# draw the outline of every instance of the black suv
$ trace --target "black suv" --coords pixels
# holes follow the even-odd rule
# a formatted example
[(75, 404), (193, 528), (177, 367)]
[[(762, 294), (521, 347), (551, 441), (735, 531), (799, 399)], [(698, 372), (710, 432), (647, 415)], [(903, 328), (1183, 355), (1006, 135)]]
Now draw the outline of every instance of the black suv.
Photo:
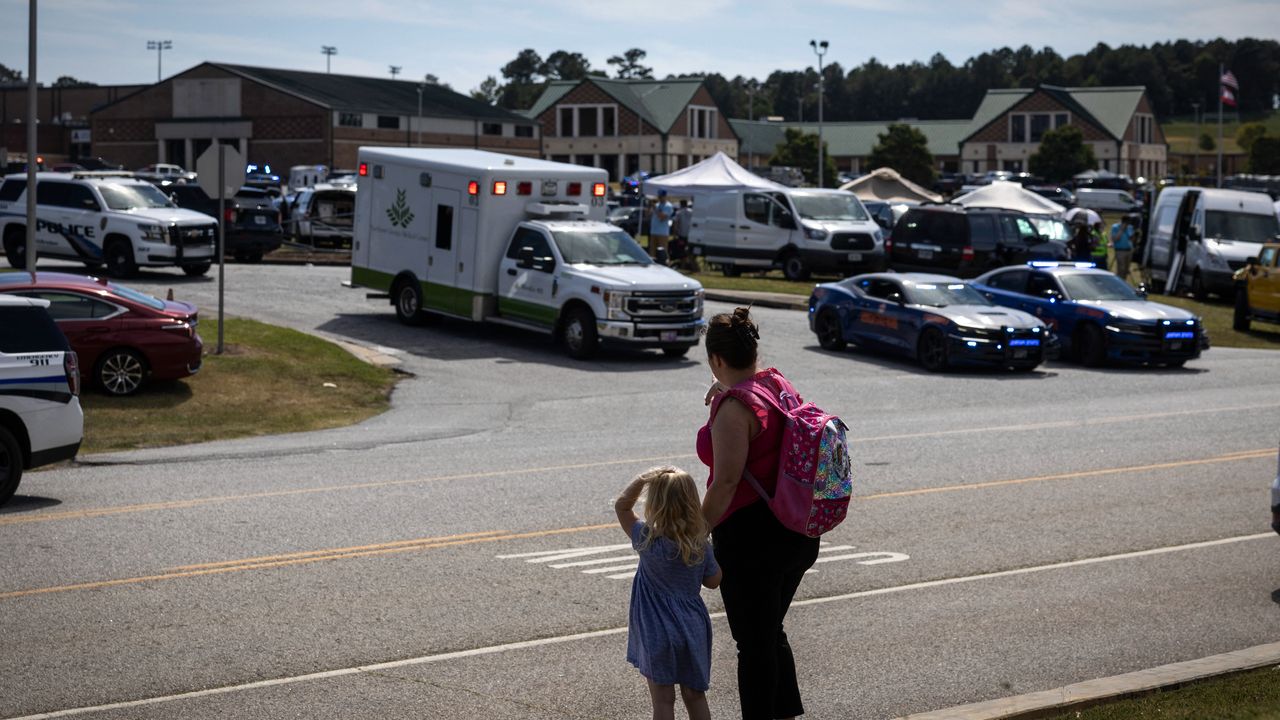
[[(264, 254), (272, 252), (281, 246), (283, 238), (280, 212), (272, 204), (266, 191), (246, 186), (234, 196), (225, 199), (223, 224), (225, 228), (225, 253), (242, 262), (259, 262)], [(165, 190), (174, 203), (179, 207), (202, 213), (214, 218), (218, 217), (218, 199), (209, 197), (198, 184), (169, 185)]]
[(927, 204), (910, 209), (898, 221), (886, 249), (889, 266), (896, 270), (912, 270), (966, 277), (972, 277), (994, 268), (1036, 260), (1061, 260), (1069, 257), (1065, 242), (1051, 240), (1041, 235), (1028, 217), (1016, 211), (980, 208), (967, 209), (956, 204)]

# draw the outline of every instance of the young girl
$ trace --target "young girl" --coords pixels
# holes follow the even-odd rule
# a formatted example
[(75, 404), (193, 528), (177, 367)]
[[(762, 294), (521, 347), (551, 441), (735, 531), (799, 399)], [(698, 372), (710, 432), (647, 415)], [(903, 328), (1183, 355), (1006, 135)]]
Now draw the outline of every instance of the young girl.
[[(641, 558), (633, 583), (630, 610), (627, 658), (647, 679), (655, 720), (674, 718), (674, 685), (680, 684), (681, 695), (691, 720), (710, 720), (705, 693), (709, 686), (710, 669), (711, 627), (709, 615), (700, 595), (700, 587), (717, 588), (722, 576), (709, 545), (707, 524), (703, 518), (698, 491), (690, 474), (673, 467), (659, 467), (638, 475), (614, 504), (618, 519)], [(645, 522), (638, 519), (632, 508), (646, 490)]]

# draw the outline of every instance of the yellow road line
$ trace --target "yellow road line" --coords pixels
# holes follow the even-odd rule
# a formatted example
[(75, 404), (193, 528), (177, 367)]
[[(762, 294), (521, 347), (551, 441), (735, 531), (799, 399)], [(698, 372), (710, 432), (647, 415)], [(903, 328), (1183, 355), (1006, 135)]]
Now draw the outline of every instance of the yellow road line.
[(165, 570), (170, 571), (180, 571), (195, 570), (251, 563), (256, 563), (279, 560), (288, 560), (323, 555), (346, 553), (409, 546), (429, 545), (440, 542), (506, 534), (506, 531), (487, 531), (430, 538), (424, 538), (350, 547), (311, 551), (306, 551), (268, 556), (173, 567)]

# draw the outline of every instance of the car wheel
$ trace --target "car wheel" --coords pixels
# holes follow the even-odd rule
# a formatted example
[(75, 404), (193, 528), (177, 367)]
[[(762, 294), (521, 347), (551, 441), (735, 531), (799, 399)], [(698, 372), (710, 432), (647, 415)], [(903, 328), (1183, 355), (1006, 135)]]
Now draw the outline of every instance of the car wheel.
[(1186, 364), (1186, 359), (1179, 359), (1166, 362), (1165, 365), (1167, 368), (1174, 369), (1182, 368)]
[(1233, 320), (1233, 329), (1242, 332), (1248, 332), (1250, 328), (1250, 322), (1247, 286), (1237, 287), (1235, 301)]
[(741, 270), (734, 265), (730, 264), (721, 264), (721, 271), (724, 277), (739, 277), (741, 274)]
[(7, 261), (13, 269), (25, 269), (26, 255), (25, 228), (11, 227), (6, 231), (4, 239), (4, 249)]
[(936, 328), (928, 328), (922, 333), (918, 342), (918, 358), (923, 367), (931, 372), (939, 372), (947, 369), (949, 364), (948, 351), (946, 339), (942, 332)]
[(835, 311), (828, 308), (821, 311), (815, 319), (815, 332), (822, 348), (835, 351), (843, 350), (847, 344), (841, 328), (838, 315)]
[(561, 329), (561, 338), (570, 357), (577, 359), (588, 359), (596, 354), (599, 344), (599, 340), (594, 316), (590, 310), (579, 305), (569, 310), (563, 321)]
[(810, 271), (806, 264), (798, 253), (792, 252), (784, 257), (782, 263), (782, 269), (785, 278), (792, 281), (800, 281), (807, 280), (810, 275)]
[(182, 266), (182, 269), (185, 274), (190, 277), (195, 277), (202, 276), (208, 273), (211, 268), (211, 263), (204, 263), (197, 265), (186, 265)]
[(1190, 292), (1193, 298), (1199, 301), (1204, 301), (1207, 297), (1208, 293), (1204, 285), (1203, 279), (1198, 269), (1194, 271), (1191, 280)]
[(413, 280), (403, 279), (396, 284), (393, 295), (397, 318), (402, 324), (413, 326), (424, 324), (425, 315), (422, 309), (422, 296), (420, 284)]
[(10, 499), (15, 492), (20, 482), (23, 472), (23, 458), (21, 449), (16, 438), (6, 427), (0, 426), (0, 506)]
[(686, 356), (690, 350), (690, 346), (676, 346), (672, 347), (666, 347), (662, 348), (662, 351), (665, 356), (672, 358), (682, 358)]
[(1077, 358), (1084, 365), (1088, 367), (1096, 367), (1102, 365), (1106, 357), (1105, 341), (1101, 331), (1096, 325), (1086, 324), (1076, 334), (1075, 341)]
[(131, 276), (136, 272), (137, 268), (130, 242), (126, 240), (118, 239), (108, 242), (105, 251), (105, 263), (108, 271), (113, 277), (126, 278)]
[(98, 362), (95, 374), (99, 385), (107, 394), (114, 396), (125, 396), (133, 394), (141, 387), (146, 376), (146, 365), (142, 357), (135, 351), (125, 348), (118, 348), (105, 352)]

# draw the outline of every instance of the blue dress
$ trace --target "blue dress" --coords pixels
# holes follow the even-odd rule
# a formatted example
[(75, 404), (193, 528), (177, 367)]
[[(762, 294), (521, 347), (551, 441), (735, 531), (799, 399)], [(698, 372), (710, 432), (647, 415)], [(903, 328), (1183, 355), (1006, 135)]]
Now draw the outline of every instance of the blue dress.
[(631, 530), (632, 544), (640, 553), (640, 562), (633, 581), (630, 607), (627, 658), (644, 676), (659, 685), (679, 684), (696, 691), (705, 691), (709, 688), (712, 630), (708, 612), (700, 594), (702, 580), (717, 573), (719, 569), (709, 543), (702, 562), (691, 567), (681, 561), (676, 543), (659, 536), (645, 550), (639, 550), (650, 529), (643, 521), (637, 521)]

